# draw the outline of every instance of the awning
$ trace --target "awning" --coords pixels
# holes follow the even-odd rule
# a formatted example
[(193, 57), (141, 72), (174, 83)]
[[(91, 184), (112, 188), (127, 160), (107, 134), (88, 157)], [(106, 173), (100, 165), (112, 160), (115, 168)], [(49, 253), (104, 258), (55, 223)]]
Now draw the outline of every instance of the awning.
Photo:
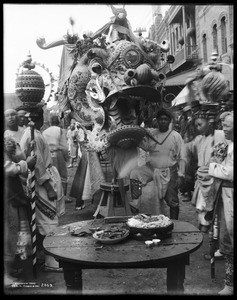
[(187, 102), (187, 97), (189, 93), (189, 91), (186, 85), (181, 92), (174, 98), (172, 102), (172, 106), (176, 106)]
[(194, 70), (184, 71), (177, 74), (169, 77), (166, 79), (165, 86), (175, 86), (182, 85), (184, 86), (187, 79), (191, 77), (191, 78), (196, 76), (196, 69)]

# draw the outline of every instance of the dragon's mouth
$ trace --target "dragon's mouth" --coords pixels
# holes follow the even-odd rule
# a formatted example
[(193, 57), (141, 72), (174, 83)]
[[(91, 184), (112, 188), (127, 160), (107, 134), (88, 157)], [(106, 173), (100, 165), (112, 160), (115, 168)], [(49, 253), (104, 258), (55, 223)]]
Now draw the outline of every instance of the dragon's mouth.
[(128, 86), (130, 87), (124, 87), (123, 89), (116, 91), (111, 91), (107, 96), (105, 100), (107, 103), (107, 101), (111, 101), (111, 98), (119, 99), (120, 98), (123, 96), (123, 98), (126, 98), (126, 96), (133, 96), (145, 98), (147, 101), (154, 102), (158, 103), (161, 107), (162, 104), (161, 95), (159, 91), (152, 87), (148, 86), (139, 85), (137, 86), (132, 86), (134, 87)]

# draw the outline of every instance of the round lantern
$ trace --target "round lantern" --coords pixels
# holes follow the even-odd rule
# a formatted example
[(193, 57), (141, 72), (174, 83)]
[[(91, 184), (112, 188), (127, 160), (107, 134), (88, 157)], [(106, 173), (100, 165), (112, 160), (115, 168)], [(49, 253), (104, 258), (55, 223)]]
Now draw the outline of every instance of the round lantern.
[(195, 34), (195, 28), (193, 27), (191, 27), (187, 29), (187, 36), (194, 36)]
[(178, 41), (180, 45), (183, 45), (184, 43), (184, 37), (182, 37), (184, 36), (180, 37)]
[(23, 103), (24, 104), (30, 106), (38, 103), (43, 99), (45, 91), (45, 86), (44, 81), (41, 75), (35, 71), (31, 70), (31, 69), (35, 68), (35, 64), (30, 63), (32, 60), (30, 55), (29, 54), (29, 59), (24, 62), (23, 61), (22, 67), (28, 69), (17, 74), (15, 93)]

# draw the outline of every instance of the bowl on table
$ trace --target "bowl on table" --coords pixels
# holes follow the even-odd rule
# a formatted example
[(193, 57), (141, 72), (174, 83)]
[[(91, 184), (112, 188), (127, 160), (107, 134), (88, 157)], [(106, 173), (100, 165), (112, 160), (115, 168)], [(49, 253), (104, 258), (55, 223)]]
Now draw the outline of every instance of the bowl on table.
[(94, 232), (93, 234), (93, 238), (103, 244), (115, 244), (120, 242), (124, 240), (128, 237), (130, 233), (129, 229), (128, 229), (124, 227), (121, 228), (117, 227), (110, 227), (99, 231)]
[(155, 235), (159, 237), (165, 236), (169, 235), (172, 231), (174, 227), (174, 223), (167, 217), (163, 215), (153, 215), (139, 214), (131, 218), (129, 218), (126, 224), (127, 225), (129, 229), (131, 234), (134, 235), (147, 237)]

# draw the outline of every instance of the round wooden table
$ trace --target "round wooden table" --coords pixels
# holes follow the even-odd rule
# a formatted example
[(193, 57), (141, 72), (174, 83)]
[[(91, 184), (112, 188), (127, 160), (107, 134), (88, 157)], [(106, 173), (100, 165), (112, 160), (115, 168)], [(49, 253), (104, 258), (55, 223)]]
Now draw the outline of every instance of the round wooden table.
[[(77, 222), (58, 227), (55, 232), (46, 236), (43, 242), (43, 245), (46, 253), (51, 255), (57, 259), (63, 269), (65, 282), (67, 287), (67, 292), (76, 292), (80, 294), (82, 291), (82, 269), (93, 269), (142, 268), (167, 268), (167, 294), (180, 294), (184, 293), (185, 266), (189, 264), (189, 254), (197, 250), (202, 245), (203, 239), (202, 233), (196, 227), (189, 223), (176, 220), (172, 220), (174, 223), (174, 228), (171, 235), (161, 240), (160, 245), (148, 249), (143, 240), (139, 240), (129, 236), (124, 240), (117, 244), (102, 244), (94, 239), (91, 233), (91, 229), (99, 227), (104, 228), (109, 226), (104, 219), (96, 219), (92, 220)], [(70, 232), (73, 228), (78, 236), (73, 236)], [(123, 223), (115, 223), (120, 226)]]

